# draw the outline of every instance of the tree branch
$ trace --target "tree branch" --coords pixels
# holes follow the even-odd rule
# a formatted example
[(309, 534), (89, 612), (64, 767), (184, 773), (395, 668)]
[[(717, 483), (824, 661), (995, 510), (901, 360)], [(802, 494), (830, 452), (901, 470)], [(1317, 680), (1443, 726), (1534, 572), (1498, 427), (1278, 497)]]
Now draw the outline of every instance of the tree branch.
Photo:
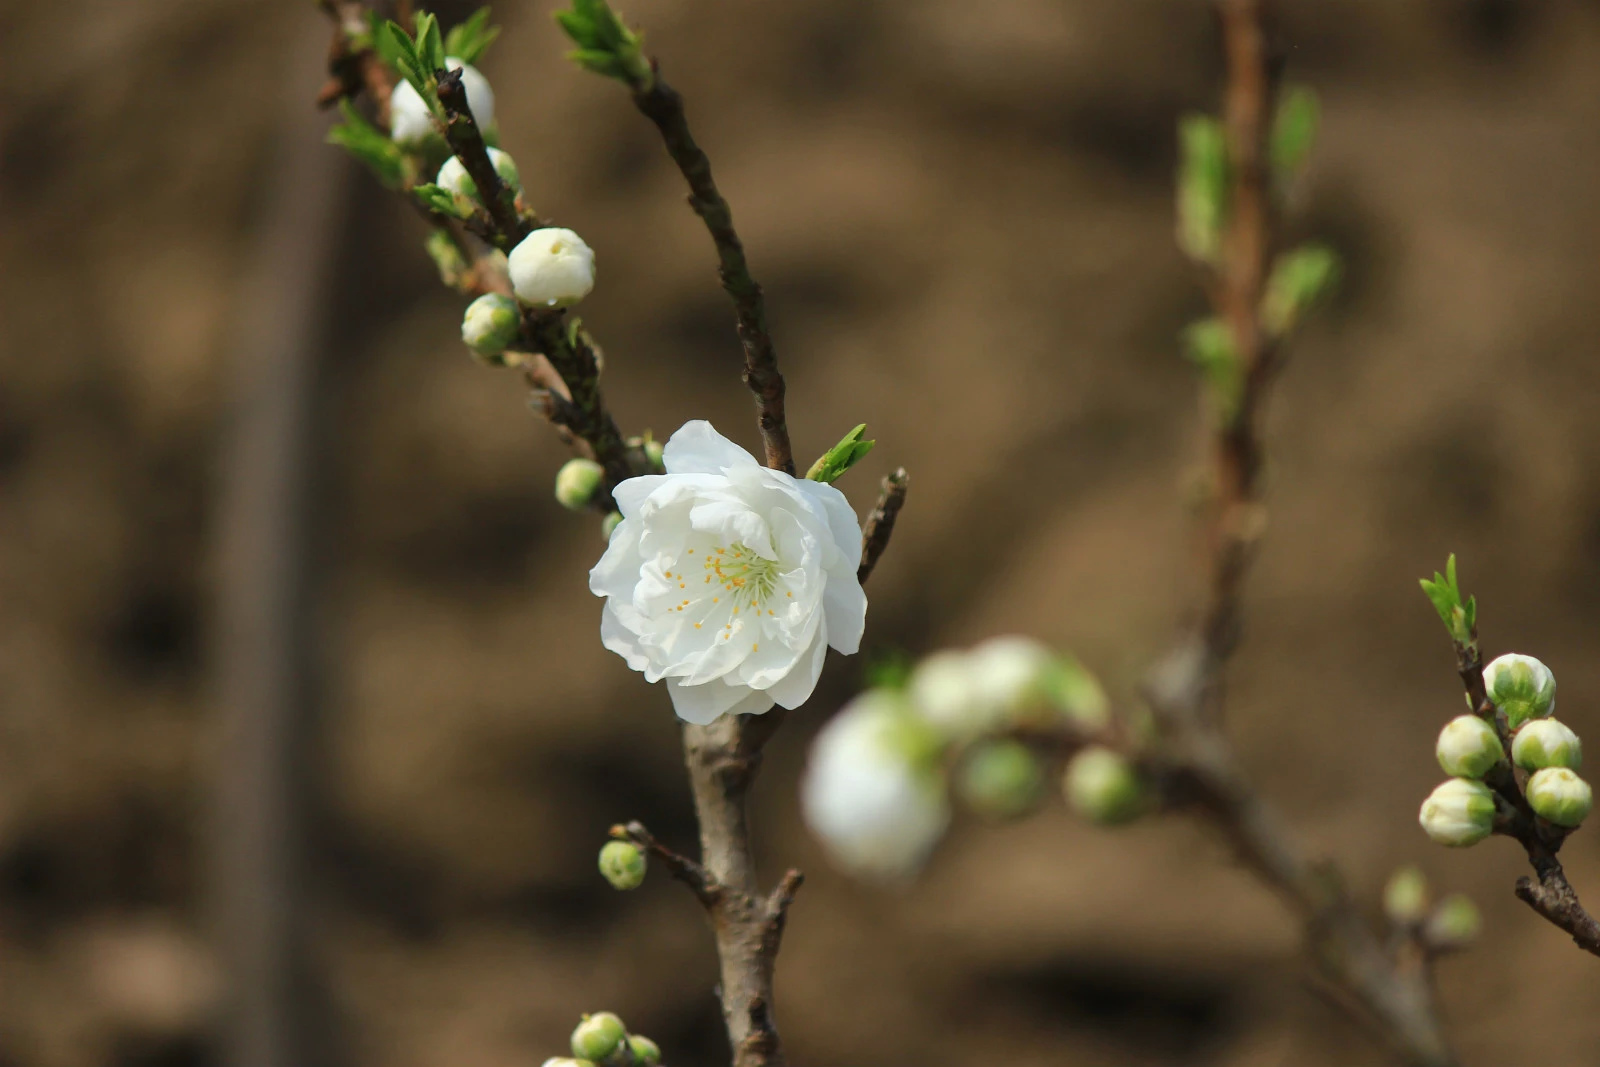
[(909, 476), (902, 466), (883, 479), (879, 499), (863, 526), (863, 551), (857, 574), (858, 581), (865, 583), (888, 544), (899, 512), (904, 503), (908, 489)]
[(657, 126), (669, 154), (690, 186), (689, 204), (706, 225), (718, 254), (720, 280), (735, 304), (739, 335), (745, 356), (744, 380), (755, 396), (766, 466), (795, 475), (795, 467), (786, 422), (784, 380), (777, 366), (776, 355), (768, 328), (762, 290), (750, 271), (741, 240), (735, 230), (730, 207), (714, 183), (709, 158), (696, 143), (687, 124), (682, 97), (660, 78), (658, 69), (647, 87), (634, 86), (633, 98), (637, 108)]
[(478, 191), (478, 197), (495, 226), (491, 241), (507, 254), (530, 233), (533, 227), (518, 209), (516, 191), (502, 182), (488, 154), (487, 147), (472, 115), (460, 70), (438, 72), (438, 98), (446, 113), (445, 136), (452, 152), (461, 162)]

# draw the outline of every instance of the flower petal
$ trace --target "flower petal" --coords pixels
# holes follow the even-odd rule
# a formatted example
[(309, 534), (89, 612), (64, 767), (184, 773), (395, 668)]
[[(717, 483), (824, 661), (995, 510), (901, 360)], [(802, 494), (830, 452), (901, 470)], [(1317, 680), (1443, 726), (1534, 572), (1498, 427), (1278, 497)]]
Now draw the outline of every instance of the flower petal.
[(862, 531), (858, 520), (845, 495), (832, 484), (800, 479), (796, 483), (796, 488), (820, 504), (825, 515), (834, 541), (846, 558), (852, 571), (859, 566), (861, 554)]
[(624, 518), (633, 518), (650, 494), (667, 482), (665, 475), (645, 475), (627, 479), (617, 484), (613, 491), (613, 497)]
[(824, 589), (822, 603), (826, 613), (827, 629), (831, 646), (842, 654), (851, 655), (858, 651), (863, 633), (867, 603), (864, 591), (854, 572), (853, 566), (842, 574), (836, 571), (829, 574)]
[(603, 646), (622, 656), (631, 670), (642, 671), (648, 666), (649, 659), (641, 645), (636, 634), (625, 625), (615, 604), (608, 600), (602, 612), (601, 633)]
[(719, 680), (699, 685), (686, 685), (675, 679), (668, 678), (667, 687), (677, 715), (681, 720), (700, 725), (708, 724), (743, 702), (749, 701), (754, 692), (746, 687), (730, 685)]
[(814, 690), (822, 672), (827, 646), (827, 626), (825, 618), (819, 625), (809, 656), (803, 655), (787, 675), (766, 689), (766, 693), (777, 703), (788, 709), (799, 707), (809, 698)]
[(664, 466), (670, 474), (721, 474), (729, 468), (759, 465), (752, 455), (721, 435), (706, 420), (693, 420), (686, 423), (668, 440), (663, 451)]

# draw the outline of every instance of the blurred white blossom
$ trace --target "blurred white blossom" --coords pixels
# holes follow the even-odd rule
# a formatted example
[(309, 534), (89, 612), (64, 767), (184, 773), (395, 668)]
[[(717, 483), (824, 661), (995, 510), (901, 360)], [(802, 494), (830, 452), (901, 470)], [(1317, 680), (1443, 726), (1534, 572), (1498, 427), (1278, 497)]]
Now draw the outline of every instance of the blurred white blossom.
[(886, 690), (870, 690), (856, 698), (827, 723), (812, 746), (800, 794), (805, 820), (840, 867), (854, 874), (886, 880), (903, 879), (917, 872), (943, 833), (950, 816), (943, 780), (935, 762), (938, 740), (928, 738), (928, 726), (907, 710), (902, 695)]

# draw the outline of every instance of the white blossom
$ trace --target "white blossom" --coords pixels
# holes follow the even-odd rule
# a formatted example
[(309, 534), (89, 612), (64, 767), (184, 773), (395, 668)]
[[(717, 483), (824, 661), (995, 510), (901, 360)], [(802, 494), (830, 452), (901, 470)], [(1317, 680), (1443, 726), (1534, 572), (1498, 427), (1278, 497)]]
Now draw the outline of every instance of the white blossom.
[(687, 423), (666, 442), (663, 459), (666, 473), (623, 480), (612, 492), (623, 519), (612, 533), (606, 552), (590, 573), (590, 589), (606, 599), (601, 628), (602, 642), (653, 683), (664, 679), (679, 718), (705, 724), (725, 714), (761, 714), (775, 704), (795, 708), (812, 695), (829, 646), (844, 654), (856, 653), (863, 631), (867, 599), (856, 576), (862, 536), (858, 522), (843, 494), (833, 486), (762, 467), (751, 455), (699, 420)]
[(1483, 681), (1488, 695), (1505, 716), (1510, 727), (1514, 729), (1526, 721), (1552, 714), (1555, 708), (1556, 683), (1550, 668), (1532, 656), (1511, 653), (1499, 656), (1483, 668)]
[(1504, 749), (1493, 727), (1476, 715), (1461, 715), (1452, 720), (1442, 729), (1436, 744), (1436, 757), (1442, 769), (1449, 775), (1471, 778), (1481, 778), (1497, 763), (1504, 758)]
[(564, 307), (577, 303), (593, 289), (595, 281), (595, 264), (593, 252), (580, 236), (570, 229), (550, 227), (533, 231), (514, 248), (508, 258), (509, 273), (516, 296), (525, 303), (537, 307)]
[(917, 872), (949, 822), (949, 806), (940, 776), (926, 755), (930, 749), (918, 732), (928, 728), (906, 710), (899, 694), (873, 689), (856, 698), (827, 723), (812, 746), (800, 792), (805, 821), (840, 866), (854, 874), (886, 880), (903, 879)]
[[(390, 103), (390, 126), (392, 139), (401, 145), (416, 146), (435, 133), (435, 126), (427, 104), (409, 81), (401, 80), (395, 86)], [(469, 108), (480, 131), (493, 125), (495, 100), (490, 83), (477, 69), (455, 57), (446, 57), (446, 67), (450, 70), (460, 70)]]
[(942, 651), (925, 658), (913, 673), (908, 689), (917, 712), (943, 731), (955, 737), (972, 736), (991, 731), (1008, 724), (1043, 698), (1043, 683), (1054, 662), (1053, 654), (1039, 642), (1023, 636), (994, 637), (966, 651)]
[(1538, 770), (1529, 777), (1525, 787), (1525, 794), (1529, 804), (1537, 814), (1559, 826), (1570, 828), (1580, 825), (1591, 810), (1593, 797), (1591, 785), (1566, 767), (1551, 767)]
[(1494, 797), (1488, 788), (1479, 781), (1457, 777), (1442, 782), (1422, 804), (1419, 814), (1419, 822), (1429, 837), (1437, 843), (1453, 847), (1463, 847), (1476, 844), (1492, 832), (1496, 808)]

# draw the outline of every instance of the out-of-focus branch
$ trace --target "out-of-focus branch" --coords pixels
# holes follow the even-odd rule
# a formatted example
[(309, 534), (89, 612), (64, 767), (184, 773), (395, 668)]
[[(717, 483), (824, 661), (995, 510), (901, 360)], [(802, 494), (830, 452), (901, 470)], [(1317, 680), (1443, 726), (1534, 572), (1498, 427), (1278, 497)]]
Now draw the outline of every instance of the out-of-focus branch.
[(1250, 786), (1224, 729), (1222, 672), (1239, 639), (1241, 589), (1265, 520), (1259, 483), (1263, 457), (1261, 427), (1267, 394), (1278, 367), (1278, 351), (1261, 320), (1261, 304), (1273, 247), (1272, 206), (1267, 167), (1274, 89), (1264, 0), (1217, 0), (1227, 69), (1223, 118), (1229, 186), (1227, 220), (1211, 290), (1216, 316), (1226, 324), (1238, 370), (1238, 396), (1229, 410), (1215, 412), (1213, 498), (1206, 531), (1207, 598), (1197, 627), (1155, 668), (1146, 691), (1159, 728), (1155, 745), (1138, 755), (1168, 804), (1196, 812), (1218, 828), (1248, 867), (1301, 917), (1311, 955), (1347, 1001), (1378, 1026), (1405, 1059), (1419, 1067), (1448, 1067), (1456, 1062), (1435, 1012), (1428, 955), (1392, 945), (1361, 916), (1332, 866), (1309, 859), (1277, 812)]
[(715, 184), (709, 159), (695, 141), (687, 123), (682, 97), (660, 78), (658, 68), (647, 86), (635, 86), (634, 101), (640, 111), (656, 125), (671, 156), (690, 187), (689, 204), (706, 225), (718, 254), (720, 280), (735, 304), (738, 332), (745, 355), (744, 380), (756, 398), (766, 466), (792, 474), (796, 473), (785, 416), (785, 388), (768, 328), (762, 290), (749, 269), (742, 242), (734, 227), (731, 210)]
[(910, 477), (902, 466), (883, 479), (879, 499), (863, 526), (863, 549), (857, 575), (859, 581), (865, 583), (888, 544), (899, 512), (905, 502)]

